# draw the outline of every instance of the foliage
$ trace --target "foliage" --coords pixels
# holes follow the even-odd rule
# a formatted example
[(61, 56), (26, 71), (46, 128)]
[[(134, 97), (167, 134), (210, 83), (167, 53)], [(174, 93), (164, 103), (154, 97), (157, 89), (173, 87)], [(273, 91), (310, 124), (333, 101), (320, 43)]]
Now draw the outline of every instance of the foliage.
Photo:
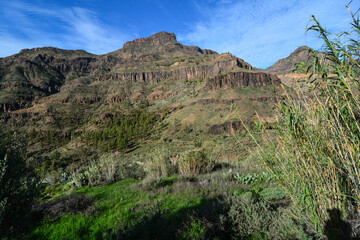
[(26, 165), (26, 144), (24, 138), (15, 133), (11, 138), (5, 141), (0, 139), (0, 219), (0, 236), (4, 237), (19, 236), (19, 233), (29, 229), (29, 223), (26, 222), (27, 216), (30, 213), (32, 201), (37, 193), (36, 189), (37, 182), (34, 174), (31, 168)]
[(144, 109), (138, 108), (132, 108), (127, 114), (116, 112), (109, 117), (96, 123), (96, 129), (93, 131), (84, 131), (82, 137), (87, 145), (91, 143), (102, 148), (102, 150), (108, 151), (115, 150), (123, 150), (127, 148), (131, 147), (138, 142), (138, 140), (142, 139), (148, 136), (151, 132), (154, 125), (158, 119), (158, 116), (154, 113), (149, 112), (145, 107)]
[[(283, 192), (274, 193), (271, 189), (266, 192), (251, 190), (245, 193), (235, 181), (223, 182), (224, 176), (221, 172), (194, 177), (183, 177), (175, 176), (147, 181), (142, 181), (127, 179), (108, 185), (93, 186), (85, 186), (79, 189), (74, 189), (71, 194), (65, 192), (54, 200), (65, 203), (79, 195), (86, 199), (93, 200), (80, 211), (77, 206), (82, 203), (67, 206), (67, 211), (60, 211), (56, 220), (45, 214), (45, 218), (41, 219), (36, 228), (32, 233), (32, 237), (36, 239), (56, 239), (60, 236), (65, 239), (232, 239), (253, 237), (249, 239), (306, 239), (306, 235), (301, 226), (292, 220), (291, 209), (281, 209), (276, 201), (281, 198), (281, 205), (284, 205)], [(238, 190), (235, 194), (227, 196), (223, 200), (223, 193), (234, 192), (234, 183)], [(43, 202), (44, 206), (54, 206), (51, 200)], [(249, 234), (244, 232), (248, 226), (255, 226), (249, 230)], [(46, 214), (52, 210), (44, 208)], [(270, 202), (263, 199), (263, 194)], [(150, 187), (143, 184), (150, 183)]]
[(308, 239), (307, 233), (302, 228), (302, 227), (295, 223), (291, 216), (290, 211), (282, 208), (276, 208), (257, 194), (251, 191), (241, 194), (227, 195), (224, 200), (224, 205), (227, 209), (226, 213), (220, 216), (220, 224), (231, 233), (232, 239)]
[(203, 150), (188, 150), (180, 156), (179, 163), (179, 173), (183, 175), (193, 175), (202, 174), (208, 172), (212, 169), (213, 165)]
[(154, 151), (150, 156), (144, 163), (144, 167), (148, 177), (154, 179), (165, 178), (178, 173), (182, 175), (191, 176), (207, 173), (213, 168), (213, 163), (207, 156), (203, 149), (194, 149), (188, 150), (181, 154), (174, 155), (168, 150), (164, 148), (159, 148), (154, 150)]
[(193, 219), (190, 223), (186, 228), (186, 231), (182, 234), (181, 239), (188, 240), (188, 239), (198, 240), (207, 239), (205, 238), (206, 234), (206, 228), (205, 224), (202, 220), (198, 219)]
[(188, 219), (187, 215), (199, 208), (203, 205), (202, 197), (187, 191), (179, 193), (148, 192), (138, 187), (139, 180), (127, 179), (110, 185), (94, 187), (84, 187), (75, 191), (74, 194), (83, 194), (94, 199), (94, 203), (96, 214), (87, 215), (86, 211), (74, 214), (65, 214), (55, 221), (45, 218), (41, 220), (40, 224), (36, 227), (32, 233), (32, 237), (36, 239), (57, 239), (60, 237), (63, 239), (111, 239), (112, 236), (115, 239), (175, 239), (178, 229), (182, 228)]
[(270, 182), (272, 179), (272, 177), (270, 173), (266, 172), (263, 172), (260, 174), (255, 173), (251, 174), (252, 173), (244, 174), (236, 173), (234, 176), (234, 177), (239, 183), (244, 184), (250, 184), (254, 182), (261, 181)]
[(149, 157), (144, 163), (144, 167), (147, 174), (147, 177), (152, 178), (158, 179), (159, 178), (165, 178), (177, 173), (178, 171), (178, 167), (177, 160), (178, 156), (172, 157), (170, 151), (164, 148), (157, 148), (151, 153)]
[(96, 161), (91, 161), (86, 164), (82, 167), (76, 170), (69, 175), (65, 174), (65, 180), (71, 187), (80, 188), (87, 185), (91, 186), (95, 186), (105, 182), (110, 183), (121, 180), (127, 178), (134, 178), (138, 179), (144, 177), (144, 171), (140, 165), (130, 159), (126, 158), (121, 155), (117, 156), (113, 154), (105, 154)]
[[(325, 227), (325, 223), (329, 221), (336, 225), (341, 219), (330, 219), (329, 210), (338, 208), (344, 217), (351, 218), (359, 214), (360, 188), (360, 176), (358, 171), (360, 166), (360, 128), (359, 124), (360, 106), (358, 95), (360, 89), (359, 82), (360, 77), (359, 52), (360, 20), (353, 16), (353, 32), (334, 35), (326, 31), (313, 15), (312, 19), (313, 25), (309, 29), (317, 32), (325, 42), (326, 58), (321, 60), (313, 50), (314, 62), (307, 68), (305, 63), (299, 64), (300, 69), (306, 74), (311, 94), (307, 95), (299, 91), (296, 97), (288, 96), (288, 100), (284, 102), (279, 106), (282, 125), (278, 129), (279, 136), (276, 142), (264, 132), (264, 138), (268, 146), (267, 150), (262, 149), (262, 156), (268, 168), (274, 175), (278, 181), (288, 192), (292, 200), (297, 206), (300, 214), (307, 218), (316, 232), (321, 232)], [(347, 41), (343, 43), (343, 36)]]

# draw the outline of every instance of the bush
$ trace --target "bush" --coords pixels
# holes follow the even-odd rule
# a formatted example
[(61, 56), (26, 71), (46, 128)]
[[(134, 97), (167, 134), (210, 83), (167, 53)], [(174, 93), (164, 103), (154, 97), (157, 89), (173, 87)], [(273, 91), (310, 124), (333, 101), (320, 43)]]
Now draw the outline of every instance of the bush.
[(98, 161), (91, 161), (81, 168), (78, 169), (71, 174), (68, 179), (68, 184), (73, 187), (79, 188), (88, 185), (93, 186), (98, 185), (105, 182), (110, 183), (121, 180), (127, 178), (134, 178), (136, 179), (143, 178), (145, 174), (144, 171), (140, 165), (130, 159), (123, 157), (122, 155), (116, 156), (112, 154), (105, 154), (98, 159)]
[[(360, 199), (360, 175), (359, 171), (360, 161), (360, 104), (358, 100), (358, 93), (360, 89), (359, 41), (360, 31), (359, 19), (354, 17), (352, 25), (355, 36), (346, 34), (346, 42), (342, 42), (342, 35), (333, 35), (324, 30), (316, 18), (312, 17), (313, 25), (308, 29), (316, 31), (325, 42), (326, 59), (319, 59), (316, 52), (312, 51), (314, 59), (310, 67), (304, 63), (299, 64), (300, 70), (306, 74), (311, 90), (311, 97), (304, 94), (299, 90), (298, 95), (293, 98), (289, 96), (287, 101), (280, 105), (280, 120), (282, 125), (279, 129), (279, 137), (277, 143), (273, 144), (273, 139), (265, 134), (264, 136), (268, 146), (267, 150), (262, 150), (262, 156), (268, 168), (287, 191), (299, 210), (299, 216), (305, 216), (316, 232), (323, 232), (329, 222), (334, 225), (341, 221), (341, 214), (347, 219), (359, 215)], [(333, 209), (337, 209), (341, 213), (337, 218), (331, 218), (328, 213)]]
[(19, 137), (16, 133), (6, 142), (0, 139), (0, 219), (0, 238), (9, 238), (17, 236), (22, 232), (29, 229), (30, 225), (27, 217), (30, 213), (33, 200), (37, 193), (37, 182), (33, 170), (26, 165), (26, 144), (23, 138)]
[(263, 201), (257, 201), (251, 192), (247, 192), (240, 196), (236, 197), (232, 197), (228, 199), (230, 207), (228, 215), (230, 219), (234, 232), (237, 237), (249, 237), (253, 235), (257, 234), (261, 235), (267, 232), (269, 227), (274, 220), (274, 215), (270, 212), (271, 207), (267, 203)]
[(227, 210), (226, 214), (220, 216), (220, 225), (230, 233), (233, 239), (311, 239), (301, 226), (294, 221), (291, 214), (292, 209), (276, 208), (263, 199), (258, 194), (251, 192), (246, 192), (243, 194), (228, 195), (224, 200), (224, 206), (227, 206)]
[(202, 174), (208, 172), (212, 169), (212, 165), (213, 165), (209, 159), (208, 158), (204, 151), (200, 150), (188, 150), (180, 156), (179, 163), (179, 173), (183, 175), (193, 175)]
[(181, 236), (181, 239), (188, 240), (188, 239), (192, 239), (199, 240), (206, 239), (206, 224), (200, 219), (191, 219), (193, 220), (189, 223), (184, 232)]
[(147, 177), (156, 179), (161, 178), (165, 178), (177, 173), (178, 169), (177, 160), (178, 156), (174, 157), (172, 157), (170, 151), (164, 148), (156, 148), (145, 162), (145, 166), (144, 166)]

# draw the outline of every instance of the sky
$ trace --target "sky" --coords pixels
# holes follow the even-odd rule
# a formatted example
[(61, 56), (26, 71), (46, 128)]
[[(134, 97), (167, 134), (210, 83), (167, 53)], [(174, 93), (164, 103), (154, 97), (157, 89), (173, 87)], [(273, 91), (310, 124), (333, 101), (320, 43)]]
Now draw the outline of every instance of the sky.
[[(346, 6), (351, 0), (200, 0), (184, 0), (180, 1), (160, 0), (134, 0), (130, 1), (120, 0), (0, 0), (0, 58), (18, 53), (21, 49), (28, 48), (51, 46), (66, 49), (82, 49), (95, 54), (104, 54), (121, 48), (125, 42), (141, 37), (147, 37), (160, 31), (174, 32), (179, 42), (186, 45), (195, 45), (200, 47), (214, 50), (220, 53), (229, 52), (245, 60), (255, 67), (262, 68), (267, 68), (280, 59), (286, 57), (298, 47), (306, 45), (316, 49), (321, 49), (322, 43), (315, 33), (306, 31), (311, 14), (315, 16), (328, 31), (336, 33), (350, 29), (351, 16)], [(360, 7), (360, 0), (353, 0), (349, 7), (355, 12)]]

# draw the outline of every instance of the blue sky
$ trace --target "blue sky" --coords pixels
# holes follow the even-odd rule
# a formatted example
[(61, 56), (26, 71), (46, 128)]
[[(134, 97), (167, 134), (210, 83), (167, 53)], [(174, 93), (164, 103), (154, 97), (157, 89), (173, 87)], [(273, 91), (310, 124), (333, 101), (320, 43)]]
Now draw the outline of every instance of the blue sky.
[[(0, 0), (0, 57), (5, 57), (16, 53), (25, 48), (52, 46), (67, 49), (83, 49), (94, 54), (102, 54), (116, 50), (122, 47), (125, 42), (136, 38), (149, 36), (160, 31), (174, 32), (181, 43), (188, 45), (195, 45), (214, 50), (220, 53), (229, 52), (243, 59), (256, 67), (263, 68), (269, 67), (278, 60), (287, 56), (298, 47), (305, 45), (319, 49), (323, 43), (311, 32), (305, 32), (310, 17), (313, 13), (329, 31), (338, 32), (349, 29), (350, 15), (345, 6), (350, 0), (200, 0), (184, 0), (180, 1), (160, 0), (119, 1), (109, 0)], [(360, 6), (360, 0), (354, 0), (350, 7), (356, 11)]]

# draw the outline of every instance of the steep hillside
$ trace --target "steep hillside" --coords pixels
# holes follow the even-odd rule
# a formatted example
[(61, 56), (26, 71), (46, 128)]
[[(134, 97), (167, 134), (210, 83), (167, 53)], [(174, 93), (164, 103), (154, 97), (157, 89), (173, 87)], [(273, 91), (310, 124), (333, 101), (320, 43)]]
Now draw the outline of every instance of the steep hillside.
[[(257, 199), (266, 205), (269, 198), (277, 206), (277, 201), (287, 202), (286, 194), (274, 188), (272, 178), (249, 150), (258, 148), (251, 137), (260, 137), (255, 128), (260, 120), (271, 136), (277, 125), (274, 109), (277, 103), (285, 98), (279, 79), (276, 75), (259, 71), (243, 60), (230, 54), (221, 54), (194, 46), (183, 46), (172, 33), (161, 32), (147, 38), (137, 39), (124, 44), (123, 48), (104, 55), (95, 55), (79, 50), (64, 50), (50, 47), (23, 50), (18, 54), (0, 60), (0, 139), (11, 139), (15, 131), (26, 137), (28, 165), (34, 168), (41, 181), (40, 201), (33, 206), (34, 216), (31, 237), (35, 239), (56, 239), (60, 236), (69, 239), (175, 239), (182, 235), (186, 239), (198, 239), (191, 234), (193, 224), (205, 222), (210, 229), (204, 239), (223, 238), (227, 239), (236, 235), (227, 222), (217, 224), (225, 217), (231, 219), (234, 212), (229, 208), (241, 203), (248, 208), (249, 200)], [(250, 215), (258, 216), (259, 211), (266, 217), (276, 215), (276, 222), (282, 222), (282, 213), (268, 204), (265, 212), (256, 209)], [(246, 192), (249, 198), (237, 198), (241, 192)], [(227, 202), (221, 201), (230, 194), (235, 196)], [(157, 231), (152, 233), (144, 231), (144, 227)], [(243, 224), (247, 227), (252, 220)]]
[(123, 49), (101, 56), (93, 55), (81, 50), (71, 51), (47, 47), (23, 50), (18, 54), (0, 60), (0, 82), (1, 86), (0, 99), (0, 111), (5, 112), (31, 106), (31, 101), (60, 92), (63, 85), (71, 86), (77, 83), (82, 76), (89, 82), (111, 80), (131, 82), (145, 82), (154, 83), (171, 78), (182, 80), (203, 78), (216, 75), (222, 71), (228, 71), (235, 68), (251, 69), (251, 66), (242, 60), (234, 57), (223, 58), (214, 51), (203, 49), (193, 46), (185, 46), (177, 42), (174, 34), (160, 32), (148, 38), (135, 40), (125, 43)]
[(125, 43), (123, 48), (105, 55), (94, 55), (81, 50), (65, 50), (49, 47), (22, 50), (20, 53), (0, 60), (1, 77), (0, 82), (0, 121), (3, 127), (2, 134), (12, 131), (22, 131), (28, 133), (29, 145), (28, 150), (30, 155), (46, 168), (66, 167), (83, 159), (96, 159), (106, 152), (119, 152), (140, 155), (154, 147), (170, 140), (172, 145), (177, 152), (183, 152), (197, 141), (206, 141), (216, 139), (218, 134), (233, 134), (244, 128), (239, 118), (250, 124), (258, 115), (265, 121), (272, 121), (274, 104), (283, 97), (279, 86), (280, 80), (274, 75), (257, 71), (252, 66), (241, 59), (229, 54), (221, 54), (194, 46), (186, 46), (179, 43), (173, 33), (161, 32), (149, 37), (138, 39)]

